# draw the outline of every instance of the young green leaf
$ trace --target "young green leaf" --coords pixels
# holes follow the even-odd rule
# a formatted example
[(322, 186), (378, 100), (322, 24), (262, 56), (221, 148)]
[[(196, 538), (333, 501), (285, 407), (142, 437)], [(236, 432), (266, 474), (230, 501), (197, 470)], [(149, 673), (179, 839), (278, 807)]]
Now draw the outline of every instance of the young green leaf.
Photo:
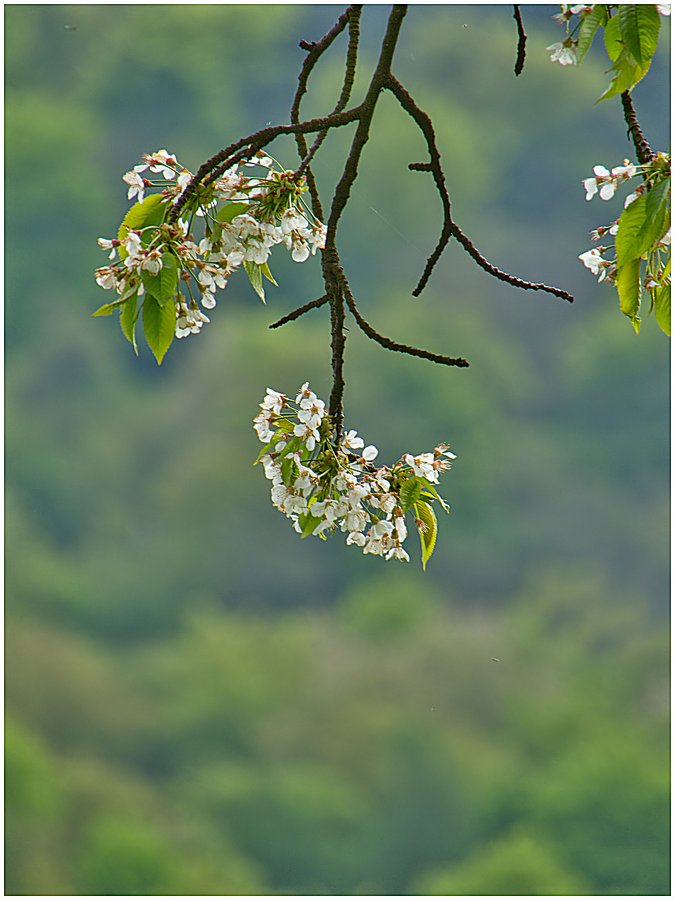
[(261, 271), (263, 276), (269, 281), (276, 286), (278, 286), (278, 284), (272, 275), (267, 262), (261, 265)]
[(288, 454), (293, 452), (300, 447), (302, 442), (300, 437), (292, 437), (287, 443), (285, 447), (280, 451), (279, 450), (278, 461), (279, 461)]
[(423, 570), (426, 570), (426, 565), (434, 550), (437, 536), (437, 522), (435, 514), (431, 506), (427, 503), (421, 500), (414, 504), (414, 510), (416, 517), (422, 524), (418, 526), (418, 532), (420, 537), (422, 553), (422, 562)]
[(120, 299), (115, 301), (104, 304), (91, 314), (93, 318), (94, 317), (108, 316), (112, 314), (112, 311), (127, 301)]
[[(118, 240), (122, 241), (126, 238), (128, 231), (143, 228), (150, 225), (160, 225), (163, 221), (169, 206), (161, 194), (153, 194), (144, 198), (143, 202), (134, 204), (128, 211), (121, 224), (118, 231)], [(125, 248), (121, 246), (118, 250), (121, 260), (128, 256)]]
[(618, 4), (616, 18), (625, 50), (629, 52), (637, 64), (642, 68), (648, 67), (657, 48), (660, 25), (660, 16), (655, 6), (651, 4), (634, 5), (624, 4)]
[(594, 5), (589, 13), (582, 15), (578, 38), (577, 51), (577, 56), (578, 62), (581, 62), (591, 45), (598, 28), (606, 23), (608, 18), (607, 6), (598, 4), (600, 5)]
[(162, 268), (159, 273), (159, 279), (160, 279), (158, 301), (162, 307), (174, 299), (178, 286), (179, 275), (178, 260), (172, 253), (165, 251), (162, 255)]
[(308, 512), (298, 517), (298, 523), (302, 529), (301, 536), (303, 539), (311, 535), (316, 527), (324, 520), (320, 517), (315, 516)]
[(619, 228), (615, 241), (617, 256), (617, 262), (620, 267), (632, 259), (644, 256), (663, 235), (667, 229), (669, 220), (670, 179), (664, 179), (648, 192), (637, 198), (624, 209), (619, 220)]
[(281, 461), (281, 471), (282, 479), (285, 485), (290, 486), (297, 476), (297, 468), (294, 458), (287, 456)]
[(616, 63), (624, 49), (624, 45), (620, 29), (618, 18), (616, 16), (608, 20), (604, 34), (604, 39), (606, 51), (611, 61)]
[(670, 285), (663, 285), (655, 291), (654, 298), (654, 312), (657, 323), (665, 334), (670, 336), (671, 332), (671, 290)]
[(630, 319), (636, 332), (639, 333), (640, 321), (638, 314), (640, 306), (640, 259), (636, 258), (629, 261), (618, 269), (616, 279), (616, 285), (619, 297), (621, 311)]
[(141, 279), (147, 295), (151, 295), (159, 302), (161, 291), (161, 281), (159, 273), (153, 274), (146, 270), (141, 270)]
[(421, 497), (427, 496), (437, 499), (446, 513), (450, 513), (450, 506), (441, 496), (433, 484), (426, 482), (421, 492)]
[(410, 510), (413, 505), (418, 499), (422, 490), (423, 484), (422, 479), (415, 475), (404, 482), (401, 487), (399, 493), (402, 509), (404, 513)]
[(120, 317), (120, 324), (123, 334), (132, 345), (135, 353), (138, 355), (138, 349), (135, 337), (135, 329), (138, 316), (137, 303), (138, 295), (136, 291), (122, 306)]
[(228, 224), (232, 222), (235, 217), (247, 212), (250, 208), (249, 204), (241, 202), (233, 202), (224, 205), (218, 210), (215, 217), (218, 222), (222, 224)]
[(259, 463), (263, 456), (272, 451), (276, 443), (278, 443), (282, 438), (286, 437), (286, 429), (281, 427), (277, 427), (276, 431), (275, 431), (271, 440), (264, 445), (253, 464), (254, 465)]
[(175, 336), (176, 320), (176, 309), (174, 304), (168, 303), (162, 307), (153, 295), (147, 295), (143, 305), (143, 323), (146, 340), (158, 363), (161, 363)]
[(630, 55), (624, 52), (611, 68), (617, 72), (609, 86), (597, 100), (596, 104), (632, 89), (647, 73), (649, 66), (643, 68), (636, 64)]
[(244, 267), (252, 286), (264, 304), (266, 302), (264, 290), (262, 282), (262, 269), (260, 265), (252, 262), (244, 261)]

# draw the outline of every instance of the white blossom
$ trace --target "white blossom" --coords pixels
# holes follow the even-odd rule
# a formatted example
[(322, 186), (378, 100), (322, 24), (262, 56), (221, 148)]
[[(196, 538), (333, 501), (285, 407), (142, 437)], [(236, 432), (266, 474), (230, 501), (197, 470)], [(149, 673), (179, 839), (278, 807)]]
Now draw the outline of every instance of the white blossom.
[(136, 196), (138, 197), (138, 202), (142, 202), (144, 198), (145, 183), (143, 178), (136, 171), (128, 171), (123, 177), (123, 181), (129, 186), (128, 191), (128, 199), (131, 200)]
[(577, 65), (577, 55), (576, 42), (566, 38), (564, 42), (557, 42), (547, 47), (547, 51), (553, 51), (549, 59), (553, 62), (558, 62), (562, 65)]

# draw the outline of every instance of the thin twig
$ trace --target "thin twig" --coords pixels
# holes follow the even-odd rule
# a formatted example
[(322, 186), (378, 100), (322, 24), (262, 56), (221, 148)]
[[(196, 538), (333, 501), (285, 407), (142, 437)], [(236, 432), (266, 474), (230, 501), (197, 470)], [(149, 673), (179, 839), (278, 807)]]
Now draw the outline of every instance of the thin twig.
[(390, 13), (378, 60), (360, 110), (357, 126), (342, 174), (336, 187), (327, 221), (326, 243), (322, 256), (324, 282), (331, 307), (331, 339), (333, 386), (330, 398), (329, 411), (333, 425), (335, 442), (339, 441), (342, 426), (344, 382), (342, 375), (345, 343), (344, 326), (345, 315), (343, 283), (346, 283), (336, 246), (335, 239), (338, 222), (350, 196), (351, 189), (357, 177), (360, 159), (369, 137), (370, 128), (379, 96), (391, 74), (391, 65), (402, 22), (407, 12), (407, 6), (395, 4)]
[[(450, 201), (446, 186), (432, 122), (428, 115), (419, 107), (408, 92), (394, 76), (390, 75), (385, 86), (392, 92), (404, 109), (418, 125), (426, 141), (430, 158), (429, 167), (442, 203), (443, 211), (443, 225), (438, 244), (428, 259), (423, 273), (416, 287), (413, 291), (413, 296), (419, 296), (426, 285), (435, 266), (450, 238), (454, 237), (481, 268), (497, 279), (522, 289), (544, 291), (572, 303), (573, 297), (567, 291), (540, 283), (533, 283), (504, 272), (488, 261), (452, 219)], [(418, 162), (411, 165), (413, 171), (424, 171)]]
[[(345, 70), (342, 88), (337, 102), (331, 113), (336, 113), (345, 109), (350, 99), (355, 79), (360, 33), (360, 19), (362, 6), (353, 6), (348, 9), (349, 17), (349, 40), (345, 63)], [(324, 130), (317, 135), (309, 151), (306, 150), (307, 145), (303, 135), (297, 137), (299, 150), (301, 146), (300, 141), (304, 146), (304, 151), (301, 150), (301, 162), (296, 173), (299, 176), (306, 172), (308, 177), (308, 184), (310, 179), (310, 173), (309, 166), (313, 158), (328, 134), (328, 130)], [(323, 217), (317, 215), (318, 219)]]
[(621, 99), (625, 121), (628, 127), (628, 133), (634, 144), (638, 160), (643, 165), (647, 165), (655, 155), (644, 136), (638, 121), (631, 95), (629, 91), (626, 91), (621, 94)]
[(514, 5), (514, 12), (513, 16), (517, 23), (518, 37), (517, 53), (516, 62), (514, 68), (515, 75), (519, 76), (522, 72), (524, 68), (526, 52), (525, 46), (527, 39), (523, 24), (519, 5)]
[(415, 347), (396, 342), (382, 335), (371, 325), (367, 322), (358, 309), (348, 284), (345, 278), (342, 285), (347, 304), (356, 321), (363, 332), (370, 338), (386, 349), (424, 359), (443, 365), (465, 368), (469, 366), (468, 361), (462, 358), (453, 358), (438, 354)]
[(197, 193), (201, 184), (208, 185), (217, 179), (223, 172), (243, 159), (249, 158), (276, 138), (283, 135), (316, 133), (324, 129), (341, 127), (360, 119), (362, 112), (362, 105), (329, 116), (316, 118), (295, 124), (271, 126), (266, 127), (253, 134), (239, 140), (220, 151), (203, 163), (174, 204), (167, 217), (167, 222), (175, 222), (186, 203)]
[[(309, 43), (304, 41), (300, 41), (300, 47), (308, 51), (308, 55), (303, 63), (298, 79), (298, 84), (291, 108), (290, 119), (291, 123), (298, 123), (302, 98), (306, 92), (310, 74), (319, 59), (350, 21), (352, 7), (349, 7), (338, 19), (334, 26), (317, 42)], [(314, 214), (319, 220), (323, 222), (323, 212), (318, 193), (318, 189), (311, 169), (306, 176)], [(297, 134), (296, 141), (299, 155), (302, 160), (308, 151), (306, 138), (301, 134)]]
[(328, 296), (325, 294), (320, 297), (307, 303), (281, 318), (268, 326), (271, 329), (275, 329), (297, 319), (307, 312), (313, 309), (318, 308), (324, 305), (328, 302)]

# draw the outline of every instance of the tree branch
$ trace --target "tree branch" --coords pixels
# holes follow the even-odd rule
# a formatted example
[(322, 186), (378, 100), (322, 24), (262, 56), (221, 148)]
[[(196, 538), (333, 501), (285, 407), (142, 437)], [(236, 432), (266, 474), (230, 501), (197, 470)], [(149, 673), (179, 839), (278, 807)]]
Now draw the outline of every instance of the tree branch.
[(523, 24), (519, 5), (514, 5), (514, 12), (513, 16), (517, 24), (518, 38), (516, 62), (514, 68), (515, 75), (519, 76), (522, 72), (524, 68), (526, 53), (525, 47), (527, 39)]
[(375, 328), (368, 323), (359, 311), (346, 279), (342, 285), (347, 304), (362, 331), (370, 338), (386, 349), (428, 360), (439, 364), (464, 368), (469, 366), (468, 361), (462, 358), (453, 358), (434, 353), (415, 347), (396, 342), (378, 333)]
[(487, 260), (452, 219), (450, 201), (446, 186), (432, 122), (428, 115), (418, 106), (410, 94), (394, 76), (390, 75), (385, 86), (392, 92), (406, 112), (413, 118), (425, 138), (430, 158), (428, 166), (415, 162), (408, 167), (415, 171), (430, 171), (441, 199), (443, 210), (443, 225), (438, 244), (428, 259), (418, 284), (413, 291), (413, 296), (419, 296), (426, 285), (436, 264), (451, 236), (455, 238), (482, 269), (494, 277), (521, 289), (542, 291), (572, 302), (572, 295), (561, 289), (543, 284), (530, 282), (504, 272)]
[(268, 326), (271, 329), (275, 329), (283, 325), (295, 320), (307, 312), (313, 309), (318, 308), (324, 305), (328, 302), (328, 296), (325, 294), (320, 297), (307, 303)]
[(621, 94), (621, 99), (625, 121), (628, 127), (628, 133), (634, 144), (638, 160), (643, 165), (648, 164), (655, 155), (645, 138), (638, 121), (631, 95), (629, 91), (626, 91)]
[[(308, 55), (305, 60), (298, 78), (298, 84), (291, 108), (290, 117), (291, 123), (298, 123), (302, 98), (307, 91), (307, 87), (310, 74), (321, 56), (326, 51), (349, 22), (350, 29), (350, 38), (353, 25), (353, 10), (358, 9), (360, 14), (360, 7), (350, 6), (338, 19), (334, 26), (318, 41), (310, 44), (304, 41), (300, 42), (301, 48), (308, 50)], [(311, 198), (314, 215), (323, 222), (323, 212), (314, 175), (307, 165), (306, 177)], [(300, 159), (304, 160), (308, 153), (307, 142), (304, 135), (296, 134), (296, 142)], [(347, 103), (339, 109), (339, 103), (334, 112), (343, 110)]]

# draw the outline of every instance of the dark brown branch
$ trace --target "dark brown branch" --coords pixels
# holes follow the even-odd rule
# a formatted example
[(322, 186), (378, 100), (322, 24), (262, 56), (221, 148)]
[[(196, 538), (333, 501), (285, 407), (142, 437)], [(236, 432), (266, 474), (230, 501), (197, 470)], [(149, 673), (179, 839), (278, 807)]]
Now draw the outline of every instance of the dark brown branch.
[(208, 185), (217, 179), (224, 171), (244, 159), (248, 159), (281, 135), (316, 133), (327, 128), (337, 128), (359, 120), (362, 114), (362, 106), (358, 106), (329, 116), (317, 118), (294, 124), (265, 127), (257, 132), (239, 140), (220, 151), (203, 163), (174, 204), (167, 218), (167, 222), (175, 222), (184, 206), (197, 192), (201, 184)]
[(631, 96), (629, 91), (626, 91), (621, 94), (621, 99), (624, 116), (628, 129), (628, 133), (634, 144), (638, 160), (643, 165), (648, 164), (655, 155), (645, 138), (639, 124)]
[(328, 296), (325, 294), (320, 297), (307, 303), (281, 318), (268, 326), (271, 330), (277, 328), (297, 319), (307, 312), (325, 305), (328, 301)]
[(378, 60), (360, 110), (357, 126), (342, 174), (336, 187), (327, 222), (326, 244), (322, 256), (324, 281), (331, 306), (331, 337), (333, 384), (330, 400), (329, 411), (334, 429), (334, 440), (339, 442), (342, 426), (344, 382), (342, 373), (345, 347), (344, 324), (345, 317), (343, 284), (346, 284), (335, 242), (336, 231), (339, 220), (349, 198), (351, 189), (357, 177), (360, 158), (369, 137), (370, 128), (379, 96), (391, 74), (391, 65), (402, 22), (407, 10), (407, 6), (395, 5), (390, 13)]
[[(430, 158), (428, 165), (440, 197), (443, 209), (443, 225), (438, 244), (428, 259), (418, 284), (413, 291), (413, 296), (419, 296), (426, 285), (435, 266), (450, 238), (454, 237), (481, 268), (497, 279), (525, 290), (539, 290), (572, 302), (572, 295), (561, 289), (543, 284), (530, 282), (504, 272), (486, 259), (452, 219), (450, 201), (446, 186), (432, 122), (428, 115), (420, 109), (410, 94), (393, 75), (389, 76), (386, 86), (394, 95), (404, 109), (418, 125), (425, 139)], [(420, 163), (413, 164), (413, 170), (420, 171)]]
[(522, 72), (524, 68), (526, 53), (525, 47), (527, 39), (523, 24), (519, 5), (514, 5), (514, 12), (513, 16), (517, 23), (518, 37), (517, 53), (516, 62), (514, 68), (515, 75), (519, 76)]
[[(350, 99), (355, 79), (360, 33), (360, 18), (362, 9), (361, 5), (348, 8), (349, 18), (349, 40), (345, 64), (345, 70), (342, 88), (337, 102), (331, 114), (339, 112), (345, 109)], [(304, 154), (301, 150), (301, 162), (296, 173), (299, 176), (307, 172), (307, 181), (314, 180), (309, 169), (311, 161), (327, 136), (329, 130), (324, 130), (318, 134), (308, 152), (305, 138), (300, 134), (297, 138), (299, 151), (302, 143), (305, 147)], [(316, 217), (322, 220), (323, 216), (315, 212)]]
[(362, 331), (370, 338), (386, 349), (424, 359), (440, 364), (464, 368), (469, 366), (468, 361), (462, 358), (453, 358), (434, 353), (415, 347), (396, 342), (380, 334), (367, 322), (358, 309), (348, 284), (345, 279), (342, 285), (346, 301), (351, 312)]
[[(306, 92), (310, 74), (319, 59), (345, 27), (350, 20), (350, 12), (353, 7), (349, 7), (338, 19), (334, 26), (317, 42), (309, 43), (305, 41), (300, 41), (300, 47), (308, 51), (308, 55), (303, 63), (298, 79), (298, 84), (291, 108), (290, 119), (291, 123), (298, 123), (302, 98)], [(323, 212), (318, 193), (317, 184), (310, 169), (306, 175), (308, 186), (310, 193), (314, 215), (323, 222)], [(301, 160), (307, 155), (308, 149), (305, 136), (299, 133), (296, 137), (296, 142)]]

